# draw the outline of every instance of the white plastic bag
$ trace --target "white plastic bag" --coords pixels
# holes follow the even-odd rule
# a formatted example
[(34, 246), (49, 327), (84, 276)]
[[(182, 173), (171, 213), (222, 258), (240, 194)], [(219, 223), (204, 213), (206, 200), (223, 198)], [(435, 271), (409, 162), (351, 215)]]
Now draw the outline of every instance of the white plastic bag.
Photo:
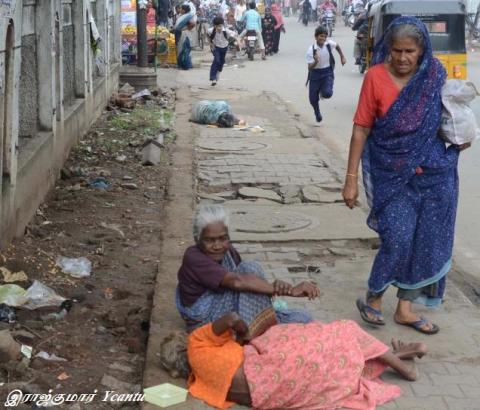
[(56, 264), (63, 272), (72, 276), (76, 278), (81, 278), (90, 276), (91, 271), (92, 267), (92, 263), (88, 259), (84, 257), (76, 258), (70, 258), (59, 256), (56, 261)]
[(60, 306), (66, 299), (57, 294), (54, 290), (40, 282), (36, 280), (34, 280), (33, 284), (27, 289), (26, 294), (27, 301), (22, 307), (30, 310), (34, 310), (38, 308), (52, 306)]
[(469, 104), (479, 94), (473, 83), (462, 80), (453, 80), (447, 80), (442, 90), (442, 102), (443, 106), (441, 118), (441, 124), (439, 134), (446, 142), (458, 145), (469, 143), (480, 137), (480, 131), (476, 122), (475, 116)]

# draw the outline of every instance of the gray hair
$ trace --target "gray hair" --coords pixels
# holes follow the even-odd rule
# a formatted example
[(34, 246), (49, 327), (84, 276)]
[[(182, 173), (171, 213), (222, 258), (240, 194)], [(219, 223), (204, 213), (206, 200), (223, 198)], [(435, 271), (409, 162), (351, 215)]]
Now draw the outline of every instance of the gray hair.
[(188, 361), (187, 351), (188, 339), (187, 333), (182, 331), (176, 331), (164, 338), (160, 346), (160, 358), (161, 364), (168, 372), (171, 377), (176, 378), (180, 377), (187, 379), (191, 370)]
[(224, 224), (228, 229), (229, 221), (229, 216), (226, 210), (222, 205), (214, 204), (206, 204), (201, 206), (200, 206), (194, 218), (193, 225), (193, 236), (196, 243), (198, 243), (200, 239), (202, 233), (206, 226), (210, 224), (220, 222)]
[(416, 26), (412, 24), (402, 24), (404, 25), (399, 25), (392, 28), (390, 32), (387, 36), (386, 42), (390, 50), (394, 42), (400, 39), (409, 38), (413, 39), (419, 47), (424, 48), (425, 43), (424, 36), (421, 30)]

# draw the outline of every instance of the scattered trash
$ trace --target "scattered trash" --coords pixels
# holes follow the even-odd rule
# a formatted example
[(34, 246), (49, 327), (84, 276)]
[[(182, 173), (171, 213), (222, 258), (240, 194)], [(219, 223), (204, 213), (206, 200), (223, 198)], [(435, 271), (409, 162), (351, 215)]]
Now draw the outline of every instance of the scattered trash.
[(1, 304), (0, 305), (0, 322), (4, 322), (11, 323), (16, 321), (16, 314), (14, 309), (3, 303)]
[(46, 322), (49, 321), (54, 321), (63, 320), (66, 316), (68, 312), (66, 309), (61, 309), (61, 311), (57, 313), (52, 313), (42, 316), (41, 319)]
[(63, 272), (72, 276), (76, 278), (81, 278), (90, 276), (92, 267), (92, 263), (88, 259), (84, 257), (76, 258), (70, 258), (61, 256), (57, 258), (56, 264)]
[[(160, 138), (158, 136), (156, 140), (152, 139), (146, 140), (141, 149), (142, 157), (142, 165), (148, 166), (149, 165), (156, 165), (160, 163), (162, 150), (164, 147), (162, 143), (163, 142), (163, 134)], [(161, 139), (162, 142), (158, 140)]]
[(17, 285), (12, 284), (0, 285), (0, 303), (5, 304), (11, 307), (18, 307), (23, 305), (27, 301), (26, 294), (26, 290), (21, 287)]
[(32, 357), (32, 353), (33, 349), (31, 346), (23, 345), (21, 347), (21, 352), (26, 358), (30, 359)]
[(111, 186), (105, 178), (101, 177), (98, 177), (91, 180), (88, 182), (89, 187), (96, 189), (101, 189), (105, 190), (110, 188)]
[(132, 95), (131, 98), (134, 99), (142, 98), (147, 99), (145, 100), (151, 99), (152, 94), (148, 89), (144, 89), (139, 92)]
[(21, 306), (30, 310), (34, 310), (38, 308), (52, 306), (59, 306), (66, 301), (66, 299), (57, 294), (54, 290), (40, 282), (35, 279), (33, 283), (27, 290), (25, 296), (28, 301)]
[(104, 222), (102, 222), (101, 221), (100, 226), (106, 229), (112, 230), (118, 233), (123, 238), (125, 238), (125, 235), (123, 231), (121, 230), (119, 225), (117, 224), (108, 224)]
[(122, 180), (126, 181), (130, 181), (133, 180), (133, 177), (128, 175), (126, 175), (122, 177)]
[(104, 295), (105, 299), (110, 300), (112, 300), (114, 296), (114, 292), (112, 288), (106, 288), (104, 291)]
[(139, 188), (138, 187), (137, 184), (133, 183), (122, 183), (121, 186), (123, 188), (131, 190), (135, 190)]
[(233, 130), (236, 131), (249, 131), (255, 133), (263, 133), (267, 131), (262, 127), (258, 125), (254, 126), (245, 126), (247, 125), (242, 126), (238, 125), (239, 126), (235, 126)]
[(135, 92), (135, 88), (128, 83), (126, 83), (119, 89), (119, 93), (125, 94), (129, 94), (130, 95), (134, 93)]
[(65, 372), (61, 373), (57, 378), (58, 380), (63, 381), (68, 379), (71, 377)]
[(127, 156), (125, 155), (120, 155), (116, 157), (116, 161), (123, 163), (124, 162), (127, 160)]
[(160, 407), (166, 407), (181, 403), (186, 401), (188, 391), (185, 389), (174, 385), (169, 383), (165, 383), (160, 385), (155, 386), (144, 389), (145, 401), (156, 405)]
[[(0, 272), (2, 273), (3, 277), (3, 281), (7, 283), (14, 282), (24, 282), (28, 281), (28, 278), (25, 272), (21, 271), (13, 273), (11, 271), (4, 267), (0, 267)], [(46, 221), (45, 222), (41, 224), (44, 225)]]
[(11, 360), (18, 360), (21, 356), (21, 345), (13, 339), (10, 331), (7, 329), (0, 331), (0, 363), (6, 363)]
[(61, 362), (67, 361), (67, 359), (60, 357), (54, 354), (50, 354), (44, 351), (41, 351), (35, 355), (35, 358), (40, 358), (49, 361), (63, 361)]

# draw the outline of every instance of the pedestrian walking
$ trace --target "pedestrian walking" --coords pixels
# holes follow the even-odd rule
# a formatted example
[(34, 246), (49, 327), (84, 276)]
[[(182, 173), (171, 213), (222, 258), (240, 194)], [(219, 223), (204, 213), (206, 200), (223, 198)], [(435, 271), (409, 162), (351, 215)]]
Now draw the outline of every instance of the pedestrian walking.
[(342, 66), (346, 64), (346, 59), (339, 45), (330, 39), (327, 39), (327, 28), (320, 26), (315, 29), (315, 44), (309, 47), (307, 51), (306, 57), (309, 73), (307, 83), (309, 86), (309, 100), (314, 110), (315, 116), (317, 123), (321, 122), (323, 118), (320, 111), (319, 102), (320, 98), (325, 99), (331, 98), (333, 94), (335, 60), (333, 54), (333, 49), (336, 49), (340, 57)]
[(273, 53), (276, 53), (275, 54), (279, 52), (279, 48), (280, 38), (282, 32), (285, 33), (286, 31), (284, 27), (284, 21), (280, 7), (276, 4), (273, 4), (271, 8), (272, 14), (276, 21), (274, 36)]
[(236, 33), (230, 30), (224, 26), (224, 21), (223, 17), (218, 16), (213, 19), (213, 27), (208, 29), (208, 36), (210, 43), (210, 47), (214, 57), (210, 70), (210, 77), (211, 85), (215, 86), (219, 80), (219, 76), (223, 69), (225, 63), (225, 59), (229, 44), (229, 39), (233, 39), (235, 37)]
[(262, 32), (263, 40), (265, 47), (265, 52), (267, 56), (273, 55), (274, 51), (274, 44), (276, 19), (272, 14), (271, 7), (266, 7), (265, 12), (265, 16), (262, 20)]
[(354, 122), (346, 177), (343, 193), (346, 206), (354, 208), (358, 195), (358, 168), (361, 157), (364, 185), (371, 209), (367, 224), (380, 235), (381, 243), (370, 274), (366, 299), (357, 299), (357, 306), (364, 321), (374, 325), (385, 325), (381, 310), (383, 295), (390, 285), (397, 287), (398, 301), (394, 318), (396, 323), (411, 327), (424, 334), (436, 334), (440, 327), (412, 311), (412, 303), (421, 303), (431, 307), (440, 304), (444, 294), (447, 274), (451, 267), (458, 192), (458, 179), (457, 164), (460, 151), (470, 145), (447, 147), (438, 135), (442, 111), (441, 91), (446, 79), (446, 72), (441, 63), (433, 55), (429, 34), (424, 24), (415, 17), (398, 17), (390, 24), (376, 49), (371, 68), (365, 77)]

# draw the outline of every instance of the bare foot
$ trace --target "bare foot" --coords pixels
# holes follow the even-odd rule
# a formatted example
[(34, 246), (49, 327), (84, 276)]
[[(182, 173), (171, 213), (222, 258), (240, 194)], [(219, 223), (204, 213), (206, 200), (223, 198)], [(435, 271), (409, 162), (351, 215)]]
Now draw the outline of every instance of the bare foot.
[(402, 366), (396, 370), (403, 378), (409, 381), (416, 381), (418, 378), (418, 373), (416, 365), (413, 359), (409, 359), (407, 360), (402, 360)]
[(400, 340), (396, 339), (392, 339), (391, 343), (393, 348), (393, 352), (398, 358), (403, 359), (411, 359), (416, 357), (420, 359), (427, 354), (427, 345), (421, 342), (411, 343), (405, 343)]

